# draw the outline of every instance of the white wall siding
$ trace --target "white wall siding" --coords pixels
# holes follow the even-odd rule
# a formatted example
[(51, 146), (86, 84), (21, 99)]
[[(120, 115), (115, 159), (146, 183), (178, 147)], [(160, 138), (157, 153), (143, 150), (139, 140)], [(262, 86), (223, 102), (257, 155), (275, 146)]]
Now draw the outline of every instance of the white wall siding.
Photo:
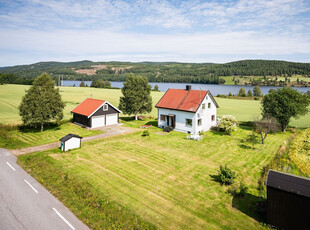
[[(216, 126), (217, 122), (216, 123), (217, 117), (216, 119), (217, 113), (217, 109), (215, 104), (211, 98), (209, 92), (203, 100), (196, 113), (176, 110), (166, 109), (162, 108), (158, 108), (158, 127), (162, 127), (166, 126), (166, 121), (161, 121), (161, 115), (175, 115), (175, 130), (177, 131), (186, 132), (197, 133), (201, 131), (205, 131), (209, 130), (212, 126)], [(192, 126), (190, 127), (186, 126), (186, 119), (192, 119)], [(201, 126), (198, 126), (198, 119), (202, 119), (202, 123)], [(208, 103), (211, 103), (211, 107), (209, 109), (208, 107)], [(202, 104), (205, 104), (205, 109), (202, 109)], [(212, 115), (214, 115), (214, 121), (212, 121)]]
[[(195, 113), (191, 112), (182, 111), (166, 109), (158, 108), (158, 127), (162, 127), (166, 125), (166, 122), (160, 120), (160, 116), (163, 115), (175, 115), (175, 129), (176, 131), (187, 132), (192, 132), (194, 131), (195, 119)], [(186, 119), (192, 119), (192, 127), (186, 126)]]
[(73, 137), (71, 138), (64, 143), (63, 148), (62, 150), (64, 151), (68, 151), (69, 149), (80, 148), (80, 144), (81, 140), (80, 138)]

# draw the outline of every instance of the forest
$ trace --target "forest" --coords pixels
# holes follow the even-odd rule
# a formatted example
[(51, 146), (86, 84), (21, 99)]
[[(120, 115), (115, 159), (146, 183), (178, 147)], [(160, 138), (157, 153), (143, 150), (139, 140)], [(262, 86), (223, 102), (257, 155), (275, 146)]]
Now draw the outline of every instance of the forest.
[[(271, 60), (244, 60), (222, 64), (206, 63), (188, 63), (166, 62), (142, 62), (138, 63), (128, 62), (94, 62), (85, 60), (76, 62), (41, 62), (29, 65), (24, 65), (0, 68), (0, 84), (6, 83), (25, 84), (31, 84), (33, 80), (43, 72), (46, 72), (56, 80), (61, 76), (65, 80), (94, 80), (101, 79), (111, 81), (124, 81), (130, 74), (146, 76), (150, 82), (172, 82), (193, 83), (216, 84), (224, 84), (226, 76), (236, 76), (241, 77), (245, 76), (278, 77), (284, 77), (289, 78), (298, 75), (306, 78), (310, 76), (310, 63), (301, 63)], [(87, 70), (91, 70), (93, 73), (87, 73)]]

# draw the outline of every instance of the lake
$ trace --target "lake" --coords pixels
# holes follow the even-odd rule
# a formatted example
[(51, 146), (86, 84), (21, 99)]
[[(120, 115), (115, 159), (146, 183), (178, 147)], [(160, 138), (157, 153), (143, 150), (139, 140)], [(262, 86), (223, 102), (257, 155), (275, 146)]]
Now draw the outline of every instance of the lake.
[[(239, 91), (241, 87), (245, 87), (246, 91), (251, 90), (253, 91), (254, 86), (249, 86), (227, 85), (206, 84), (174, 83), (167, 83), (149, 82), (153, 89), (155, 85), (158, 85), (160, 91), (165, 92), (170, 88), (179, 89), (185, 89), (186, 84), (187, 85), (191, 85), (193, 90), (208, 90), (215, 96), (219, 94), (221, 94), (228, 95), (230, 91), (233, 94), (238, 94)], [(81, 81), (75, 81), (66, 80), (62, 81), (62, 86), (72, 86), (74, 85), (78, 87), (79, 86)], [(260, 86), (261, 90), (263, 94), (267, 94), (270, 89), (276, 89), (280, 87), (266, 86)], [(111, 81), (111, 86), (114, 87), (122, 88), (123, 86), (123, 82), (121, 82)], [(308, 87), (291, 87), (301, 92), (307, 92), (310, 88)], [(83, 81), (89, 86), (91, 85), (91, 81)]]

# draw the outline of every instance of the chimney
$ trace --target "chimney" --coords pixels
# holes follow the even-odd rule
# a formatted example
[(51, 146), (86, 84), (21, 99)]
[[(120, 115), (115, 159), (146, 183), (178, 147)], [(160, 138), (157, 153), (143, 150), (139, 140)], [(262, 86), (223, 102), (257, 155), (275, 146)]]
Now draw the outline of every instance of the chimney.
[(190, 91), (191, 89), (191, 85), (186, 85), (186, 91)]

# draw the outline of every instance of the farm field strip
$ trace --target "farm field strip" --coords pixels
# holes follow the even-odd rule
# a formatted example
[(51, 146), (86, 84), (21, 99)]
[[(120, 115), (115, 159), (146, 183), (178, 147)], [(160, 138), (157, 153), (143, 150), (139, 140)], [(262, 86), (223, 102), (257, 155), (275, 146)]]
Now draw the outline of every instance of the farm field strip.
[[(64, 119), (68, 119), (72, 118), (70, 111), (86, 98), (91, 97), (106, 100), (118, 107), (120, 95), (122, 95), (121, 90), (115, 89), (102, 89), (86, 87), (81, 88), (79, 87), (61, 87), (61, 93), (63, 101), (66, 102), (66, 106), (64, 110)], [(18, 114), (18, 107), (25, 91), (30, 86), (18, 85), (0, 85), (0, 122), (7, 124), (17, 124), (22, 122)], [(251, 100), (239, 100), (235, 99), (215, 98), (220, 106), (216, 115), (220, 116), (229, 114), (236, 117), (238, 121), (250, 121), (261, 114), (259, 101)], [(310, 127), (310, 113), (309, 113), (297, 120), (293, 119), (291, 120), (290, 125), (298, 127)], [(151, 92), (153, 100), (153, 105), (154, 107), (164, 93), (165, 92)], [(150, 115), (157, 118), (157, 110), (153, 107), (152, 113), (145, 115)], [(125, 116), (123, 113), (121, 116)]]

